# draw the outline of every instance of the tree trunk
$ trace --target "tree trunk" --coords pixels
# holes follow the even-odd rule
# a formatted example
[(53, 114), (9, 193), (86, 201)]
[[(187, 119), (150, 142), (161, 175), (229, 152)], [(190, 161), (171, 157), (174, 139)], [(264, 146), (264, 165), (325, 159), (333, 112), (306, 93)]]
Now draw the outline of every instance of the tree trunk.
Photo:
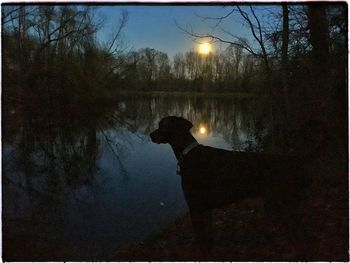
[(321, 4), (315, 5), (310, 5), (308, 15), (309, 20), (310, 36), (310, 41), (313, 48), (312, 53), (314, 61), (317, 61), (321, 63), (321, 66), (325, 67), (329, 57), (329, 50), (328, 46), (329, 38), (328, 25), (326, 15), (326, 6)]
[(311, 108), (311, 118), (322, 119), (326, 121), (332, 116), (332, 104), (330, 100), (331, 94), (328, 71), (329, 67), (329, 36), (327, 19), (326, 14), (326, 6), (322, 4), (310, 4), (308, 10), (308, 14), (310, 34), (310, 42), (312, 46), (312, 58), (311, 62), (312, 72), (312, 84), (309, 88), (309, 96)]
[[(282, 83), (284, 96), (285, 112), (285, 118), (286, 124), (288, 124), (290, 116), (289, 96), (288, 77), (289, 76), (288, 71), (289, 73), (288, 66), (288, 55), (289, 33), (289, 15), (288, 5), (285, 3), (282, 4), (283, 18), (282, 40), (282, 52), (281, 56), (282, 76)], [(287, 127), (289, 126), (284, 126)]]

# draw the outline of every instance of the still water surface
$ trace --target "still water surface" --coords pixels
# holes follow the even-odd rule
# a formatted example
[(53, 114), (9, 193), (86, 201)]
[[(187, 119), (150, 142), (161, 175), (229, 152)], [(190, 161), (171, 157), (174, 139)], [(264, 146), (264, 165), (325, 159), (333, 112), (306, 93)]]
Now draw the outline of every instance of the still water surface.
[[(14, 114), (5, 125), (3, 148), (3, 221), (6, 235), (10, 236), (12, 241), (17, 240), (27, 241), (35, 247), (37, 243), (45, 243), (46, 247), (65, 257), (84, 258), (102, 258), (119, 248), (142, 240), (148, 235), (164, 228), (178, 217), (186, 213), (187, 209), (180, 183), (181, 179), (176, 173), (176, 159), (169, 145), (156, 145), (151, 142), (148, 134), (156, 128), (161, 118), (170, 115), (182, 116), (192, 121), (194, 125), (191, 131), (200, 143), (230, 150), (242, 150), (253, 143), (256, 132), (254, 125), (254, 114), (251, 99), (241, 99), (230, 97), (211, 98), (201, 97), (128, 97), (122, 97), (109, 112), (94, 116), (87, 116), (77, 125), (70, 123), (60, 124), (52, 121), (50, 132), (39, 131), (34, 118), (29, 124), (26, 120), (16, 124), (20, 118)], [(9, 135), (6, 129), (15, 126), (16, 134)]]

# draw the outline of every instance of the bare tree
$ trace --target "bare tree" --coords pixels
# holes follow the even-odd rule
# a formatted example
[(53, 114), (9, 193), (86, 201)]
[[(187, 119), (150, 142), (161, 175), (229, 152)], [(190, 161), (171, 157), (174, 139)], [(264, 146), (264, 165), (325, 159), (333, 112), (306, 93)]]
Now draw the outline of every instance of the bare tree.
[(173, 70), (174, 74), (177, 79), (185, 79), (185, 62), (184, 57), (182, 53), (179, 53), (175, 55), (173, 59)]
[[(230, 38), (225, 38), (212, 34), (207, 33), (201, 34), (194, 31), (192, 27), (185, 28), (176, 23), (177, 27), (182, 31), (195, 39), (210, 39), (215, 42), (216, 41), (229, 44), (235, 46), (244, 50), (256, 57), (262, 60), (265, 66), (266, 72), (270, 74), (271, 69), (270, 68), (269, 58), (266, 46), (264, 39), (264, 30), (259, 18), (258, 17), (255, 10), (252, 5), (248, 5), (247, 10), (243, 9), (240, 5), (234, 5), (228, 13), (222, 16), (216, 17), (202, 17), (203, 19), (208, 20), (212, 20), (216, 21), (215, 27), (218, 28)], [(254, 48), (254, 45), (250, 44), (245, 38), (238, 36), (225, 29), (221, 27), (221, 22), (230, 16), (235, 13), (239, 13), (242, 18), (244, 23), (249, 29), (252, 35), (253, 39), (257, 42), (259, 49)]]
[(126, 48), (125, 44), (121, 41), (122, 37), (121, 36), (122, 32), (126, 25), (129, 17), (128, 13), (126, 10), (122, 10), (120, 16), (118, 25), (116, 25), (115, 32), (115, 33), (112, 39), (109, 44), (108, 49), (107, 47), (106, 53), (112, 55), (119, 54), (124, 51), (126, 50)]

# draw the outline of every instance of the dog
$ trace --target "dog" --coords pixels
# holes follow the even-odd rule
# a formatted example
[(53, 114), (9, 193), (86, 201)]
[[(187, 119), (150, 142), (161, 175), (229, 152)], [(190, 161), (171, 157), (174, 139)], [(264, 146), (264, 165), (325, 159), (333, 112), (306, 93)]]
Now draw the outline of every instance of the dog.
[(210, 250), (212, 246), (211, 230), (212, 226), (212, 209), (221, 207), (228, 204), (241, 201), (247, 198), (263, 197), (265, 210), (277, 220), (283, 220), (283, 216), (295, 216), (299, 202), (305, 197), (305, 193), (312, 181), (303, 164), (306, 160), (305, 156), (246, 152), (236, 152), (200, 145), (189, 131), (194, 126), (191, 122), (181, 117), (169, 116), (160, 120), (158, 129), (150, 133), (151, 141), (158, 144), (170, 144), (177, 159), (183, 192), (189, 208), (192, 225), (200, 247), (204, 250)]

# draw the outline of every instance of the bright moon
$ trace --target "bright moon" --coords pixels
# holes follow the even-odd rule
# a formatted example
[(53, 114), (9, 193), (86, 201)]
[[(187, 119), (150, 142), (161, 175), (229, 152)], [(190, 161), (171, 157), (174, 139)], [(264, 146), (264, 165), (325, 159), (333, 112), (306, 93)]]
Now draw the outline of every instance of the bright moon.
[(205, 55), (209, 54), (211, 51), (211, 45), (208, 43), (201, 43), (203, 44), (199, 44), (199, 53)]

